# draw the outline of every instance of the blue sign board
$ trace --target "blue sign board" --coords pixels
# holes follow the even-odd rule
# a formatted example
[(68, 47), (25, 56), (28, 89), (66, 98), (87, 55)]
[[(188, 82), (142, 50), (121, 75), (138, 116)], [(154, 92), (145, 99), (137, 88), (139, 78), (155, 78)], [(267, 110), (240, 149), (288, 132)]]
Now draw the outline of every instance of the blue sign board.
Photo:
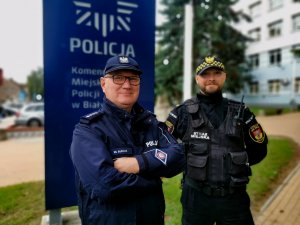
[(45, 89), (45, 179), (46, 209), (55, 209), (70, 206), (77, 204), (74, 182), (74, 172), (69, 153), (73, 130), (80, 117), (93, 111), (97, 111), (102, 100), (103, 96), (99, 81), (107, 59), (115, 55), (125, 55), (135, 58), (139, 63), (143, 71), (140, 97), (139, 102), (148, 109), (153, 110), (154, 92), (154, 55), (155, 33), (155, 1), (127, 0), (63, 0), (43, 0), (44, 28), (44, 67)]

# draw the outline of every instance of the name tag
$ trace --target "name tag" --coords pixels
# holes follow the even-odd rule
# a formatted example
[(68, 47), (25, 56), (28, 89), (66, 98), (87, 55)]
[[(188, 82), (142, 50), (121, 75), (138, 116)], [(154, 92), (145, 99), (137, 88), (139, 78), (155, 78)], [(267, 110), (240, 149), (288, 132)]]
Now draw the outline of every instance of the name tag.
[(132, 148), (115, 148), (111, 150), (114, 156), (125, 155), (132, 155)]

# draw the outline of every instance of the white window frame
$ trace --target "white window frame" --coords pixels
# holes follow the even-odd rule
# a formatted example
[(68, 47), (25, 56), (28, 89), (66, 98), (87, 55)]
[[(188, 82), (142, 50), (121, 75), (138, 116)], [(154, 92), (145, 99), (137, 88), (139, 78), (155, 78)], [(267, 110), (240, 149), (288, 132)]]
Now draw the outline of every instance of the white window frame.
[(261, 37), (261, 29), (259, 28), (254, 28), (256, 29), (249, 30), (248, 34), (251, 39), (256, 42), (259, 41), (260, 41)]
[(269, 0), (270, 11), (271, 10), (273, 10), (279, 8), (283, 6), (283, 0)]
[(281, 64), (282, 58), (282, 56), (281, 49), (277, 49), (269, 51), (269, 63), (271, 66), (276, 65), (277, 65), (277, 66)]
[(281, 36), (282, 32), (282, 28), (283, 24), (282, 20), (278, 20), (278, 21), (273, 22), (269, 24), (268, 25), (268, 30), (269, 38), (273, 38)]
[(268, 89), (270, 94), (276, 94), (280, 93), (281, 85), (281, 81), (278, 79), (274, 80), (269, 80), (268, 83)]
[(300, 13), (296, 14), (292, 16), (293, 31), (300, 31)]
[(295, 80), (295, 88), (294, 86), (295, 93), (300, 94), (300, 77), (296, 77)]
[(253, 68), (251, 69), (258, 68), (260, 64), (260, 61), (259, 54), (252, 54), (254, 55), (249, 55), (249, 57), (250, 67)]
[(254, 82), (250, 82), (249, 85), (250, 90), (250, 94), (255, 95), (259, 93), (259, 82), (257, 81), (252, 81)]
[(259, 17), (261, 14), (261, 2), (259, 1), (255, 3), (250, 5), (249, 8), (249, 14), (251, 17), (252, 18)]

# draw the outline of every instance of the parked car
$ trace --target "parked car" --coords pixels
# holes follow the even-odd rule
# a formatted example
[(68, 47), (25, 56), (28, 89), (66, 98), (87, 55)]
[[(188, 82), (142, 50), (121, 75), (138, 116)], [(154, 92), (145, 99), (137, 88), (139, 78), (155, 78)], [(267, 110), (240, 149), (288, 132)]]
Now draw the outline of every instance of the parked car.
[(16, 115), (18, 112), (18, 110), (14, 108), (10, 108), (6, 106), (1, 106), (0, 104), (0, 119), (3, 118), (14, 116), (16, 116)]
[(35, 127), (44, 126), (44, 103), (42, 102), (39, 102), (35, 103), (30, 103), (23, 106), (17, 115), (15, 122), (16, 125), (22, 125), (31, 127)]
[(7, 102), (3, 104), (3, 107), (15, 110), (19, 110), (18, 111), (25, 105), (22, 103)]

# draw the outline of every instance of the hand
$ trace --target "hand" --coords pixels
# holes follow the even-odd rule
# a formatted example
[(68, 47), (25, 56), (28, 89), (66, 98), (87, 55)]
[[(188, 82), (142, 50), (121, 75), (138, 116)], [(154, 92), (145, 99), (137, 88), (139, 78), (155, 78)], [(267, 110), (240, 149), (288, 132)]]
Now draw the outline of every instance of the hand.
[(114, 166), (119, 172), (123, 172), (127, 173), (136, 174), (139, 172), (139, 165), (137, 159), (134, 157), (123, 157), (121, 158), (117, 158), (114, 162)]

